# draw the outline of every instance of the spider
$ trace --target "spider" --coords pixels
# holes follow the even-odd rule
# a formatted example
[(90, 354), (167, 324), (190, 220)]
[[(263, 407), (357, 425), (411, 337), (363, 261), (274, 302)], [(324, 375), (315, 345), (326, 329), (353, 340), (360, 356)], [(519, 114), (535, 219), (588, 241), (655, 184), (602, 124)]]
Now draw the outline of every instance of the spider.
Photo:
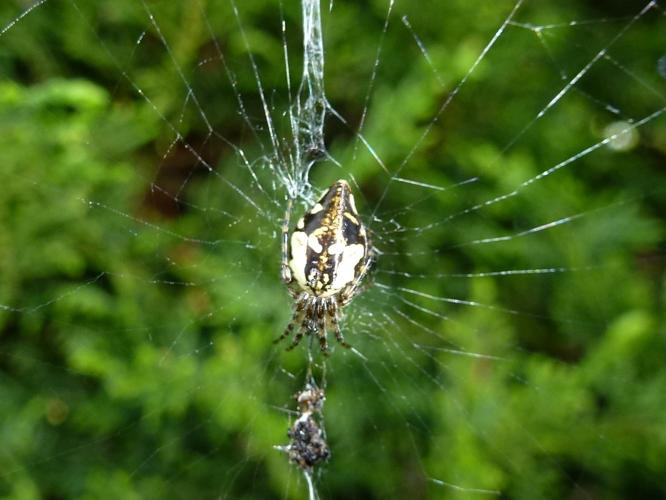
[(282, 277), (294, 302), (294, 311), (292, 319), (281, 336), (274, 343), (278, 343), (296, 331), (293, 339), (287, 350), (295, 348), (300, 342), (304, 334), (317, 334), (322, 354), (329, 355), (329, 349), (326, 334), (327, 330), (332, 329), (338, 342), (345, 347), (351, 347), (344, 339), (339, 326), (340, 309), (347, 305), (359, 291), (359, 285), (370, 268), (373, 259), (365, 228), (358, 215), (350, 186), (345, 180), (338, 180), (323, 194), (319, 200), (297, 223), (293, 232), (289, 233), (289, 221), (293, 200), (289, 201), (282, 231)]

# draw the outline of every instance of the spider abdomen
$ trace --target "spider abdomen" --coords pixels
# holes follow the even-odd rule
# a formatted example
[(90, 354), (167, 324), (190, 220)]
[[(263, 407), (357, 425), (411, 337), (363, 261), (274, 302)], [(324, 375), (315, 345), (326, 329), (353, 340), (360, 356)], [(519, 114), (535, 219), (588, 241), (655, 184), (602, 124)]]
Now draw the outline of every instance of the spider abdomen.
[(368, 256), (368, 248), (366, 231), (357, 213), (353, 196), (347, 181), (339, 180), (330, 187), (313, 207), (298, 222), (290, 238), (289, 257), (289, 266), (295, 280), (303, 290), (315, 296), (329, 297), (339, 293), (353, 284), (360, 277), (362, 268)]

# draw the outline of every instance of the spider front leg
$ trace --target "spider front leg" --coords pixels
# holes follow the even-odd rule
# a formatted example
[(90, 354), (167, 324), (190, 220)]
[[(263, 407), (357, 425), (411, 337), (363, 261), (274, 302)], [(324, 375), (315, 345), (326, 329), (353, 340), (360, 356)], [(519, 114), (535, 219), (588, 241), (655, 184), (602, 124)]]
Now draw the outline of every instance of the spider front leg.
[(342, 291), (340, 295), (340, 299), (339, 303), (341, 307), (348, 305), (359, 290), (359, 284), (362, 283), (363, 279), (372, 267), (373, 261), (372, 256), (368, 256), (364, 262), (357, 276), (354, 280), (352, 284)]
[[(280, 342), (291, 335), (294, 329), (297, 325), (301, 325), (303, 317), (302, 311), (295, 310), (292, 319), (285, 329), (283, 333), (276, 339), (272, 343), (276, 344)], [(291, 349), (290, 346), (287, 350)]]
[(325, 304), (318, 304), (316, 312), (317, 316), (317, 322), (316, 326), (320, 347), (321, 352), (326, 356), (330, 356), (330, 351), (328, 345), (326, 334), (326, 316), (325, 318), (327, 308)]
[(281, 262), (281, 278), (284, 283), (288, 285), (292, 282), (292, 274), (289, 265), (289, 251), (288, 247), (289, 243), (289, 226), (291, 213), (293, 204), (293, 200), (289, 197), (282, 228), (282, 240), (281, 251), (282, 255)]
[(310, 311), (307, 307), (302, 314), (302, 319), (298, 330), (292, 342), (286, 349), (287, 351), (291, 351), (300, 343), (303, 336), (308, 330), (311, 319), (310, 318)]
[(329, 303), (328, 311), (329, 319), (333, 329), (336, 339), (340, 345), (346, 348), (351, 348), (352, 346), (346, 342), (342, 334), (339, 324), (338, 312), (338, 308), (334, 302)]
[[(282, 334), (276, 339), (272, 342), (275, 344), (290, 336), (296, 326), (298, 325), (302, 328), (302, 324), (304, 320), (305, 316), (304, 307), (305, 309), (305, 303), (304, 298), (302, 295), (296, 302), (295, 308), (293, 313), (292, 318)], [(289, 290), (291, 293), (292, 291), (290, 288)], [(295, 294), (292, 295), (295, 297)]]

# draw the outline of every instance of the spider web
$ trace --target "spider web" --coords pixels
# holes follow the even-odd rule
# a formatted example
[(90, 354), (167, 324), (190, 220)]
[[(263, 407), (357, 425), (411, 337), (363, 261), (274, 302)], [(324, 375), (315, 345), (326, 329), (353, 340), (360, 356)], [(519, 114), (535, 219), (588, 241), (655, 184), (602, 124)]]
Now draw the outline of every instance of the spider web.
[[(665, 145), (663, 54), (641, 49), (644, 38), (663, 39), (664, 9), (658, 2), (638, 2), (601, 11), (570, 3), (553, 5), (520, 0), (471, 7), (455, 2), (440, 6), (442, 19), (461, 17), (452, 32), (441, 32), (418, 4), (390, 0), (369, 3), (319, 2), (99, 2), (44, 0), (28, 5), (14, 4), (1, 9), (0, 61), (10, 78), (4, 81), (2, 122), (7, 169), (0, 174), (9, 188), (0, 298), (3, 332), (0, 354), (7, 413), (0, 490), (8, 496), (177, 497), (196, 490), (202, 497), (337, 497), (345, 494), (381, 498), (593, 495), (605, 485), (603, 456), (616, 450), (619, 429), (603, 417), (604, 399), (630, 382), (625, 374), (612, 377), (628, 331), (650, 345), (652, 294), (647, 282), (664, 276), (660, 264), (630, 290), (619, 290), (629, 274), (663, 261), (663, 238), (658, 229), (664, 191), (654, 180)], [(378, 256), (366, 290), (344, 310), (343, 333), (354, 349), (338, 349), (324, 361), (308, 338), (292, 353), (271, 344), (290, 320), (290, 300), (279, 279), (281, 225), (288, 199), (295, 199), (293, 221), (338, 177), (349, 180)], [(274, 448), (287, 443), (286, 430), (299, 417), (293, 397), (312, 378), (327, 391), (322, 417), (332, 459), (305, 476)], [(658, 417), (629, 397), (615, 412), (649, 427)], [(352, 47), (345, 34), (374, 33), (372, 47)], [(49, 125), (36, 138), (24, 131), (37, 114)], [(632, 455), (651, 484), (656, 481), (643, 455)], [(22, 220), (40, 220), (37, 228), (22, 232)], [(18, 330), (34, 336), (30, 343), (16, 337)], [(21, 58), (40, 61), (41, 74)]]

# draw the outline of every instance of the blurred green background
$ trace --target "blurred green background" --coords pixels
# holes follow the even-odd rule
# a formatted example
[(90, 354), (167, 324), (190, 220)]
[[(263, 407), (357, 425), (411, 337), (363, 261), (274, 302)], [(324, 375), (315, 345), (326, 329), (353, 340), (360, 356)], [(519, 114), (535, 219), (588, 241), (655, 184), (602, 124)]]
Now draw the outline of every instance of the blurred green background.
[[(477, 489), (496, 490), (505, 498), (666, 498), (666, 351), (665, 306), (666, 118), (661, 113), (633, 132), (634, 145), (618, 149), (599, 147), (549, 176), (521, 188), (522, 183), (604, 139), (608, 125), (638, 121), (666, 106), (666, 80), (656, 69), (666, 50), (665, 10), (657, 4), (632, 20), (648, 2), (526, 2), (500, 38), (441, 116), (432, 118), (515, 5), (510, 1), (454, 1), (397, 2), (384, 36), (387, 1), (337, 1), (323, 6), (328, 100), (352, 126), (332, 118), (327, 121), (327, 144), (340, 166), (324, 162), (312, 172), (320, 189), (339, 177), (354, 179), (361, 211), (380, 254), (372, 286), (346, 310), (345, 336), (368, 360), (338, 348), (326, 365), (327, 399), (324, 416), (333, 458), (314, 476), (321, 498), (478, 498)], [(280, 221), (285, 192), (268, 160), (272, 154), (248, 51), (253, 55), (279, 134), (289, 135), (285, 115), (290, 99), (285, 76), (281, 19), (285, 19), (292, 96), (301, 74), (300, 2), (238, 0), (238, 21), (229, 1), (49, 0), (19, 19), (30, 3), (9, 0), (0, 9), (0, 97), (0, 495), (4, 498), (305, 498), (308, 491), (302, 476), (273, 446), (286, 443), (294, 395), (302, 386), (307, 368), (305, 345), (288, 354), (271, 343), (290, 319), (290, 300), (278, 278)], [(392, 181), (355, 138), (380, 39), (382, 47), (363, 133), (390, 171), (410, 180), (451, 188), (443, 191)], [(577, 84), (537, 121), (533, 119), (572, 77), (594, 60)], [(465, 210), (518, 189), (513, 197), (480, 209)], [(573, 220), (530, 234), (529, 229), (574, 216)], [(413, 34), (427, 47), (431, 65), (420, 52)], [(317, 377), (324, 367), (314, 349)]]

